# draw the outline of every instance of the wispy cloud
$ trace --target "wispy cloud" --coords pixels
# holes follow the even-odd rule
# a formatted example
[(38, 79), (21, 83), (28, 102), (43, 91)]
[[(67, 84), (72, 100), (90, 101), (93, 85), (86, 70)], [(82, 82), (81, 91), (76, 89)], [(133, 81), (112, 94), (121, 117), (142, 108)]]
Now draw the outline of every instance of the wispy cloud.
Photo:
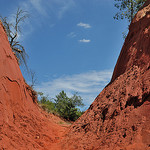
[(42, 7), (44, 7), (42, 1), (43, 0), (29, 0), (31, 5), (33, 5), (31, 6), (37, 10), (37, 12), (38, 12), (43, 15), (46, 15), (47, 14), (44, 8)]
[(88, 39), (81, 39), (83, 40), (79, 40), (79, 42), (84, 43), (88, 43), (92, 41)]
[[(28, 22), (26, 22), (23, 24), (29, 26), (27, 27), (28, 29), (22, 32), (25, 33), (26, 34), (22, 36), (22, 38), (19, 34), (20, 37), (18, 38), (22, 39), (25, 38), (25, 35), (29, 35), (30, 34), (35, 30), (34, 24), (40, 26), (45, 23), (45, 20), (51, 20), (49, 26), (50, 28), (54, 26), (55, 25), (55, 21), (58, 20), (62, 19), (64, 15), (74, 7), (75, 7), (75, 3), (74, 0), (45, 0), (47, 1), (41, 0), (28, 0), (24, 1), (21, 1), (17, 4), (22, 7), (20, 8), (26, 11), (30, 14), (30, 19), (29, 17)], [(12, 14), (16, 12), (17, 11), (13, 12), (12, 13)], [(17, 5), (16, 8), (18, 7)]]
[(75, 32), (70, 32), (67, 36), (71, 38), (73, 38), (77, 36)]
[[(26, 0), (28, 1), (21, 2), (21, 6), (24, 6), (24, 8), (32, 10), (36, 10), (36, 14), (37, 12), (38, 14), (43, 16), (50, 17), (53, 15), (54, 16), (58, 18), (59, 19), (61, 19), (65, 13), (73, 7), (75, 6), (75, 4), (74, 0), (46, 0), (47, 1), (39, 0)], [(35, 11), (32, 11), (32, 13), (35, 13)], [(40, 17), (42, 16), (38, 16)]]
[(86, 29), (91, 28), (91, 25), (89, 24), (83, 23), (81, 22), (77, 24), (77, 26), (82, 27)]
[[(25, 21), (24, 23), (24, 21), (20, 21), (18, 26), (20, 26), (20, 31), (22, 32), (18, 32), (17, 35), (17, 40), (21, 42), (29, 35), (30, 35), (30, 34), (33, 30), (33, 29), (30, 23), (30, 15), (27, 8), (27, 10), (25, 9), (21, 9), (24, 11), (19, 15), (19, 19), (20, 18), (24, 16), (26, 16)], [(8, 18), (9, 24), (10, 22), (13, 26), (10, 27), (11, 31), (14, 32), (15, 32), (15, 30), (14, 26), (16, 23), (16, 17), (18, 9), (18, 6), (16, 9), (12, 9), (11, 15), (10, 13), (7, 18)], [(27, 26), (27, 31), (26, 29)]]
[(89, 106), (99, 93), (110, 80), (112, 73), (112, 71), (108, 70), (104, 71), (92, 71), (85, 73), (70, 75), (71, 76), (65, 75), (63, 76), (50, 81), (41, 83), (40, 85), (36, 86), (36, 90), (44, 92), (44, 93), (49, 95), (51, 97), (55, 97), (59, 92), (63, 90), (70, 96), (74, 93), (72, 92), (78, 92), (79, 94), (83, 99), (86, 106), (87, 107)]
[(57, 1), (60, 6), (60, 9), (58, 11), (58, 18), (61, 19), (66, 12), (75, 6), (75, 4), (74, 0), (62, 0), (64, 1), (60, 0), (53, 0), (54, 2)]

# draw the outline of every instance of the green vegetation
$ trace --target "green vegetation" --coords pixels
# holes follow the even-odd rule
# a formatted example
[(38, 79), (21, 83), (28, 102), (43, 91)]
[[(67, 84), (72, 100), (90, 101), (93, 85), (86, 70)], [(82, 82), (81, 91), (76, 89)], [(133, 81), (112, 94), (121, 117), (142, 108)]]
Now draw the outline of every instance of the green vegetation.
[(114, 17), (114, 19), (118, 19), (117, 20), (126, 18), (130, 23), (134, 17), (134, 16), (142, 5), (143, 5), (146, 0), (115, 0), (115, 2), (116, 2), (114, 6), (118, 9), (119, 9), (119, 13), (118, 11)]
[(52, 113), (57, 114), (55, 107), (54, 101), (53, 103), (52, 100), (49, 100), (48, 96), (43, 96), (45, 95), (41, 92), (38, 92), (39, 98), (38, 102), (42, 109), (48, 112), (48, 113)]
[[(144, 4), (146, 0), (114, 0), (115, 2), (114, 6), (119, 10), (119, 11), (115, 14), (114, 19), (118, 20), (127, 19), (130, 24), (135, 15), (143, 4)], [(123, 37), (123, 39), (125, 39), (127, 35), (128, 29), (122, 33)]]
[(48, 96), (44, 96), (43, 93), (40, 92), (38, 93), (40, 97), (39, 99), (39, 103), (42, 108), (46, 111), (50, 113), (52, 113), (57, 114), (65, 119), (72, 121), (74, 121), (78, 119), (83, 113), (79, 108), (76, 107), (83, 107), (84, 105), (82, 101), (83, 101), (81, 97), (76, 94), (78, 93), (76, 93), (71, 97), (69, 98), (65, 92), (63, 91), (62, 91), (57, 95), (55, 96), (57, 97), (52, 100), (49, 100)]
[(22, 23), (26, 20), (25, 19), (29, 17), (29, 14), (25, 11), (21, 10), (23, 9), (18, 8), (16, 13), (11, 20), (13, 21), (8, 21), (10, 20), (6, 17), (4, 17), (0, 16), (0, 18), (5, 28), (8, 38), (10, 45), (18, 61), (19, 65), (23, 63), (28, 71), (28, 69), (26, 61), (27, 54), (26, 54), (24, 46), (20, 44), (20, 41), (18, 41), (18, 38), (21, 32), (21, 27)]
[(82, 104), (82, 99), (79, 95), (78, 97), (77, 94), (75, 94), (70, 98), (68, 97), (64, 91), (63, 91), (59, 93), (54, 100), (55, 101), (55, 105), (56, 109), (59, 114), (59, 115), (68, 120), (74, 121), (80, 117), (82, 113), (78, 108), (75, 107), (80, 106), (84, 106), (83, 102)]

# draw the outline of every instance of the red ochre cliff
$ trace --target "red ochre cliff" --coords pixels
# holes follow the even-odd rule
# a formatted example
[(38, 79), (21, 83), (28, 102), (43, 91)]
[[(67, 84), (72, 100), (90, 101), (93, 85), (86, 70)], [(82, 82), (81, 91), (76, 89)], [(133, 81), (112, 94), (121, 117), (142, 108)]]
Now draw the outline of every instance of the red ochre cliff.
[(113, 74), (111, 82), (112, 81), (113, 81), (122, 74), (128, 70), (135, 65), (142, 69), (143, 69), (150, 66), (150, 33), (149, 29), (150, 23), (150, 4), (149, 6), (150, 1), (148, 0), (144, 6), (146, 6), (138, 12), (134, 18), (129, 28), (129, 33), (126, 39), (122, 49), (116, 65)]
[(62, 142), (62, 149), (67, 150), (150, 150), (150, 0), (148, 0), (144, 6), (136, 15), (131, 24), (129, 28), (129, 33), (126, 39), (115, 67), (111, 81), (97, 97), (86, 112), (72, 125), (68, 133)]
[(111, 81), (97, 97), (86, 112), (67, 130), (58, 122), (63, 121), (53, 115), (49, 115), (42, 111), (37, 105), (35, 96), (30, 87), (26, 84), (22, 75), (16, 59), (11, 49), (5, 32), (2, 24), (0, 22), (0, 150), (11, 150), (57, 150), (150, 150), (150, 0), (148, 0), (140, 11), (136, 15), (129, 28), (129, 33), (126, 39), (115, 67)]
[(58, 117), (44, 113), (37, 105), (36, 100), (34, 94), (29, 86), (25, 82), (14, 54), (11, 49), (8, 40), (2, 24), (0, 21), (0, 150), (31, 150), (36, 149), (34, 150), (39, 150), (43, 149), (44, 150), (57, 149), (57, 143), (61, 138), (66, 128), (59, 125), (59, 121), (64, 122), (58, 118)]

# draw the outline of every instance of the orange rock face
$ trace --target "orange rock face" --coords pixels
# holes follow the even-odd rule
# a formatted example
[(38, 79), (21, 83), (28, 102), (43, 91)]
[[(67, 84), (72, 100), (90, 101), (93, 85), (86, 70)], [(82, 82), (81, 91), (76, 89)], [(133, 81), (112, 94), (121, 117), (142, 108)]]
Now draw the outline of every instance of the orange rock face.
[(150, 1), (148, 0), (146, 4), (145, 3), (145, 7), (138, 12), (132, 22), (129, 28), (129, 33), (126, 39), (122, 49), (116, 65), (113, 74), (111, 82), (112, 81), (113, 81), (122, 74), (135, 65), (136, 66), (141, 67), (139, 68), (144, 69), (144, 67), (148, 67), (150, 66), (149, 62), (150, 54)]
[(34, 150), (32, 149), (38, 150), (42, 149), (45, 150), (56, 149), (59, 147), (55, 144), (61, 139), (61, 137), (66, 129), (66, 127), (59, 126), (58, 122), (61, 121), (59, 118), (52, 115), (48, 115), (40, 110), (42, 109), (37, 106), (35, 98), (30, 87), (26, 84), (22, 75), (16, 59), (11, 49), (5, 32), (3, 26), (0, 21), (0, 150), (6, 150), (4, 149), (13, 150)]
[[(150, 150), (150, 0), (148, 0), (143, 8), (137, 13), (130, 26), (129, 33), (126, 39), (115, 67), (113, 75), (110, 83), (97, 97), (86, 112), (70, 127), (68, 132), (67, 128), (59, 125), (60, 119), (53, 115), (49, 115), (43, 112), (37, 105), (35, 97), (30, 87), (26, 84), (22, 75), (16, 59), (11, 49), (5, 32), (2, 24), (0, 22), (0, 149), (5, 150), (5, 149), (12, 150), (56, 150)], [(63, 137), (65, 131), (67, 131), (65, 137)]]
[(97, 97), (86, 112), (72, 125), (66, 137), (62, 142), (62, 149), (67, 150), (150, 150), (150, 0), (148, 0), (144, 6), (137, 14), (130, 25), (129, 32), (122, 49), (119, 57), (110, 83)]

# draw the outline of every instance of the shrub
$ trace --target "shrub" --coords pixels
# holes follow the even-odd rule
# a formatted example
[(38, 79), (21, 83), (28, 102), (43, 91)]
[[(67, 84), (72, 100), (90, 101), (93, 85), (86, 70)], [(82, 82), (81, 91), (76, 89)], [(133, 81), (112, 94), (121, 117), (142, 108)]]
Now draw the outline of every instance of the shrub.
[(83, 102), (81, 101), (83, 101), (81, 97), (76, 94), (78, 93), (76, 93), (70, 98), (68, 97), (64, 91), (63, 91), (59, 93), (54, 100), (55, 102), (55, 106), (56, 110), (59, 114), (62, 117), (68, 120), (74, 121), (80, 117), (82, 113), (81, 112), (77, 107), (77, 106), (80, 107), (84, 106)]
[(83, 111), (82, 113), (78, 107), (77, 109), (77, 105), (79, 107), (80, 105), (80, 107), (84, 106), (83, 101), (82, 103), (82, 99), (81, 97), (76, 94), (78, 93), (74, 94), (70, 99), (67, 95), (63, 90), (62, 93), (61, 91), (58, 95), (57, 94), (55, 99), (52, 99), (55, 101), (49, 100), (48, 96), (43, 96), (45, 95), (41, 92), (38, 92), (39, 97), (39, 101), (38, 101), (43, 110), (47, 111), (48, 113), (52, 113), (57, 114), (65, 119), (69, 120), (70, 121), (74, 121), (78, 119), (83, 113)]

